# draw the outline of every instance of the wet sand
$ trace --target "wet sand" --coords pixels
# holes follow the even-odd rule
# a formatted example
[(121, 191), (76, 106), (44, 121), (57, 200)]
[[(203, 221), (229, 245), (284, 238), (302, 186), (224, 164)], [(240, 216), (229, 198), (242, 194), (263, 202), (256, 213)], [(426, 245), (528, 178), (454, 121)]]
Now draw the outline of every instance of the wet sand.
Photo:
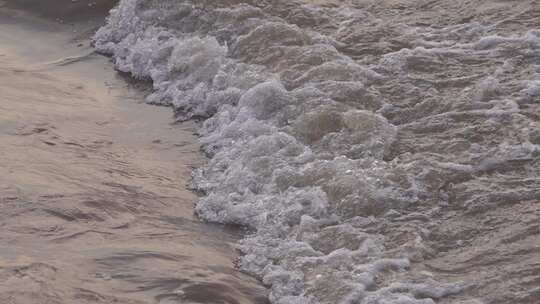
[[(192, 215), (196, 195), (186, 189), (192, 168), (204, 162), (193, 134), (194, 123), (174, 124), (171, 109), (143, 104), (144, 85), (131, 83), (113, 70), (108, 59), (95, 53), (89, 44), (88, 35), (103, 19), (103, 15), (111, 4), (106, 1), (97, 1), (97, 6), (88, 6), (88, 1), (22, 1), (0, 2), (0, 171), (0, 303), (265, 303), (265, 291), (257, 281), (237, 271), (233, 264), (236, 254), (233, 245), (242, 233), (234, 229), (202, 223)], [(31, 13), (20, 11), (21, 7), (33, 9)], [(36, 13), (49, 19), (34, 17)]]

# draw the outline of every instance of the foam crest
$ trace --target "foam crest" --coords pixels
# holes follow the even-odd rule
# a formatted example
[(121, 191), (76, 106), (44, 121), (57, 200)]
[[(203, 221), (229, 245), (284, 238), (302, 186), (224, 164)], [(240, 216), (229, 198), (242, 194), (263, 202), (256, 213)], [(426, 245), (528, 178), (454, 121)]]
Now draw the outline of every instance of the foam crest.
[[(436, 28), (384, 23), (370, 12), (358, 8), (305, 5), (298, 2), (277, 1), (270, 5), (248, 1), (158, 1), (122, 0), (95, 37), (96, 49), (112, 55), (118, 69), (152, 81), (155, 89), (148, 102), (171, 105), (180, 119), (204, 118), (200, 132), (204, 150), (210, 157), (208, 164), (194, 172), (193, 187), (205, 194), (196, 205), (196, 212), (204, 220), (248, 226), (254, 231), (238, 245), (244, 254), (240, 262), (242, 269), (262, 279), (271, 289), (270, 298), (273, 303), (383, 303), (430, 304), (441, 298), (461, 292), (468, 286), (455, 281), (446, 283), (411, 266), (433, 256), (456, 240), (437, 239), (445, 208), (473, 212), (487, 207), (487, 193), (474, 176), (503, 166), (516, 174), (515, 160), (526, 162), (538, 155), (537, 134), (527, 128), (530, 118), (521, 114), (522, 106), (536, 103), (539, 82), (524, 77), (517, 86), (511, 76), (524, 67), (518, 62), (538, 60), (538, 30), (518, 35), (488, 34), (491, 28), (475, 22)], [(508, 128), (531, 143), (525, 147), (517, 140), (495, 145), (495, 136), (506, 137)], [(485, 76), (487, 70), (504, 58), (505, 65)], [(526, 184), (529, 199), (538, 192)], [(381, 41), (381, 32), (396, 39)], [(539, 73), (532, 67), (520, 75)], [(455, 185), (464, 192), (449, 191)]]

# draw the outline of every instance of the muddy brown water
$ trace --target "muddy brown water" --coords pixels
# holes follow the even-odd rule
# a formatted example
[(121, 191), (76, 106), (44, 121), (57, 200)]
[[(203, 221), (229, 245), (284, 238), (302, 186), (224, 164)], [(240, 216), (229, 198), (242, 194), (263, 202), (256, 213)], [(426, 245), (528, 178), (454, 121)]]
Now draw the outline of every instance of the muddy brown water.
[[(143, 104), (144, 91), (113, 71), (108, 59), (93, 52), (87, 36), (103, 18), (103, 9), (89, 13), (83, 9), (87, 3), (81, 0), (83, 13), (77, 23), (41, 19), (15, 7), (24, 4), (37, 11), (45, 7), (51, 12), (61, 12), (46, 6), (32, 6), (33, 1), (0, 1), (0, 303), (40, 304), (73, 303), (266, 303), (265, 289), (255, 280), (237, 271), (234, 266), (236, 255), (233, 245), (241, 235), (240, 230), (202, 223), (192, 214), (196, 195), (186, 189), (192, 168), (204, 162), (193, 134), (194, 123), (174, 124), (170, 109)], [(77, 11), (68, 11), (72, 20)]]

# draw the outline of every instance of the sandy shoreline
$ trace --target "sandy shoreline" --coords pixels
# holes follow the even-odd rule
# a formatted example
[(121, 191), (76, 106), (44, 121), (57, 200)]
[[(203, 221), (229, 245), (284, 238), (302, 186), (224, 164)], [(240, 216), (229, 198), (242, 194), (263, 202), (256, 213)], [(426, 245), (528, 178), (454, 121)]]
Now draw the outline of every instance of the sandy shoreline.
[[(168, 303), (173, 300), (205, 304), (209, 299), (235, 303), (265, 302), (265, 291), (256, 281), (238, 272), (233, 264), (236, 254), (232, 245), (239, 237), (238, 232), (199, 222), (193, 215), (194, 194), (186, 189), (192, 168), (204, 162), (193, 133), (194, 124), (172, 124), (172, 114), (169, 109), (150, 106), (143, 103), (143, 92), (114, 72), (107, 58), (96, 54), (89, 45), (88, 34), (96, 26), (111, 2), (97, 1), (99, 5), (85, 8), (85, 1), (38, 1), (41, 5), (26, 6), (32, 1), (12, 1), (8, 7), (0, 5), (0, 134), (0, 292), (0, 303)], [(18, 6), (28, 7), (44, 13), (51, 21), (35, 17), (27, 12), (13, 11)], [(68, 23), (75, 17), (89, 22)], [(55, 20), (67, 13), (72, 17)], [(75, 6), (63, 7), (68, 2)]]

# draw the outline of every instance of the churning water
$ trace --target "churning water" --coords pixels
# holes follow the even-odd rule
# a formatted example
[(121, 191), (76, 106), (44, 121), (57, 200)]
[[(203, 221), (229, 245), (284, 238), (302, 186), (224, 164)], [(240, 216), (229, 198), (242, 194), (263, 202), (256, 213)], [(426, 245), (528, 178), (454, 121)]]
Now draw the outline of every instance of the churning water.
[(273, 303), (480, 303), (532, 303), (539, 298), (540, 265), (538, 248), (540, 185), (540, 4), (535, 1), (274, 1), (155, 1), (123, 0), (111, 14), (107, 24), (94, 36), (97, 50), (113, 55), (117, 69), (153, 82), (154, 92), (147, 97), (147, 102), (172, 106), (179, 119), (204, 118), (200, 131), (204, 151), (212, 158), (207, 165), (194, 172), (194, 188), (205, 193), (196, 206), (198, 216), (210, 221), (251, 226), (253, 233), (241, 241), (241, 268), (256, 276), (271, 288), (270, 298)]
[(238, 243), (242, 254), (238, 267), (268, 285), (272, 304), (325, 304), (538, 303), (540, 275), (540, 10), (539, 1), (446, 0), (424, 1), (388, 0), (375, 1), (241, 0), (194, 1), (186, 0), (122, 0), (93, 39), (98, 51), (112, 55), (116, 68), (137, 78), (153, 81), (153, 92), (146, 97), (148, 103), (172, 106), (178, 120), (200, 119), (199, 135), (203, 150), (211, 159), (193, 173), (192, 187), (203, 194), (196, 206), (197, 215), (206, 220), (249, 227), (251, 232)]

